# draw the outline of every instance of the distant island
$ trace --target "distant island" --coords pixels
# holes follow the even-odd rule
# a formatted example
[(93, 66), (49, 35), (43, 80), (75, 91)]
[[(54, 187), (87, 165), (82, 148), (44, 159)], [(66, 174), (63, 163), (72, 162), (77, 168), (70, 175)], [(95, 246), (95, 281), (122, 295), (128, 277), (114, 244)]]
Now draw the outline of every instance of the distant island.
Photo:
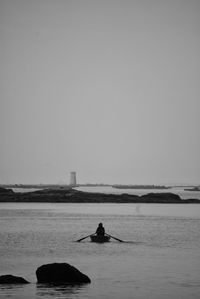
[(181, 199), (179, 195), (172, 193), (149, 193), (141, 196), (128, 194), (110, 194), (98, 193), (84, 192), (76, 190), (72, 188), (66, 188), (46, 189), (42, 189), (37, 191), (24, 193), (18, 192), (14, 192), (12, 189), (0, 188), (0, 202), (35, 202), (66, 203), (174, 203), (178, 204), (187, 203), (200, 203), (200, 200), (196, 199)]
[[(173, 187), (170, 187), (162, 185), (145, 185), (119, 184), (112, 184), (94, 183), (88, 183), (84, 184), (77, 184), (73, 186), (74, 187), (111, 187), (119, 189), (164, 189), (169, 189)], [(72, 186), (73, 185), (59, 184), (2, 184), (0, 187), (5, 188), (11, 188), (34, 189), (51, 189), (68, 188), (72, 187)]]
[(113, 188), (122, 189), (170, 189), (171, 187), (166, 186), (162, 185), (112, 185)]
[[(0, 189), (1, 187), (4, 188), (27, 189), (54, 189), (67, 188), (71, 188), (72, 186), (72, 185), (62, 184), (0, 184)], [(88, 183), (84, 184), (79, 184), (73, 185), (73, 187), (111, 187), (113, 186), (109, 184), (97, 183)]]
[(186, 191), (200, 191), (200, 187), (192, 187), (190, 188), (183, 189)]

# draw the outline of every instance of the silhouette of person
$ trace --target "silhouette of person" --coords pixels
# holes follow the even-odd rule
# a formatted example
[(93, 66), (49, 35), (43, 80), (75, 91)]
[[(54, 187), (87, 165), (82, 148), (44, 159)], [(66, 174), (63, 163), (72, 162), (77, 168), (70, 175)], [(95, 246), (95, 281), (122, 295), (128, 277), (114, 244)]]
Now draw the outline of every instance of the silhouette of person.
[(99, 223), (99, 224), (96, 231), (97, 236), (104, 236), (105, 234), (105, 230), (102, 223)]

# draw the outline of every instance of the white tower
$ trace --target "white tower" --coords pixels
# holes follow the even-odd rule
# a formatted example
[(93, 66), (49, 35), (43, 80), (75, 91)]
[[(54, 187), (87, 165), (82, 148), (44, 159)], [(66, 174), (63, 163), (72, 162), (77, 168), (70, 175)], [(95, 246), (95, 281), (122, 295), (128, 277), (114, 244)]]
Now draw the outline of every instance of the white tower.
[(74, 172), (70, 172), (70, 186), (76, 186), (76, 172), (72, 171)]

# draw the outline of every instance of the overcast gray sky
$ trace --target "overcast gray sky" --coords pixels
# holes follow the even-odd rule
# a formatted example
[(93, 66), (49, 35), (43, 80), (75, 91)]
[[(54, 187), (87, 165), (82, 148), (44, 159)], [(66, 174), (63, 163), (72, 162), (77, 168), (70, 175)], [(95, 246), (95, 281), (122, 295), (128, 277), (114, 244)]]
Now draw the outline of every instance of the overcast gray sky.
[(79, 183), (91, 182), (118, 183), (170, 183), (183, 182), (200, 183), (200, 116), (200, 0), (98, 0), (0, 0), (0, 106), (0, 132), (1, 136), (0, 159), (0, 183), (58, 183), (69, 182), (69, 171), (76, 171)]

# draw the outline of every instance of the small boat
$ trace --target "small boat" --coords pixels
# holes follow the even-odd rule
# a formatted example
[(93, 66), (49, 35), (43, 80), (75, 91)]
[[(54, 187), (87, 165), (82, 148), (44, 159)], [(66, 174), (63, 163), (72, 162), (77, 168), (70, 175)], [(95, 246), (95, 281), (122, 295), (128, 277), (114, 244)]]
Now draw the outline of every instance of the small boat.
[(110, 241), (110, 236), (100, 235), (92, 235), (90, 236), (91, 242), (101, 243), (108, 242)]

